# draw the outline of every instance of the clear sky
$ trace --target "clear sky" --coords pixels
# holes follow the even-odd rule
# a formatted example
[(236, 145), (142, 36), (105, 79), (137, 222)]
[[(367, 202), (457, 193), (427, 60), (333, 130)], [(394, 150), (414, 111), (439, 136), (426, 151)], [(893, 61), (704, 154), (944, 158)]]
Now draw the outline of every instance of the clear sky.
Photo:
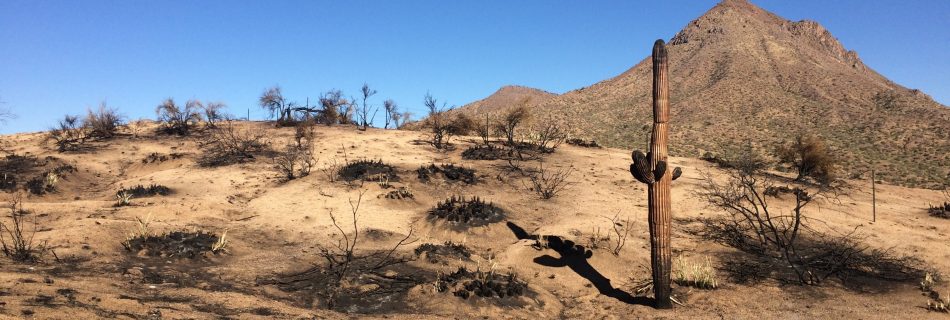
[[(266, 87), (281, 85), (287, 98), (301, 102), (334, 88), (355, 96), (364, 81), (380, 91), (373, 103), (389, 98), (420, 115), (423, 97), (427, 91), (440, 100), (458, 106), (485, 97), (507, 83), (524, 85), (559, 93), (586, 86), (619, 74), (649, 55), (653, 39), (668, 39), (718, 1), (509, 1), (495, 0), (461, 1), (118, 1), (85, 0), (79, 1), (1, 0), (0, 9), (0, 107), (11, 109), (19, 118), (0, 127), (2, 133), (45, 130), (65, 113), (80, 114), (104, 101), (129, 118), (154, 117), (154, 107), (165, 98), (225, 102), (232, 114), (260, 119), (267, 115), (256, 106), (257, 98)], [(790, 20), (813, 19), (828, 28), (848, 49), (856, 50), (867, 65), (906, 87), (920, 89), (945, 105), (950, 104), (950, 0), (869, 1), (865, 0), (753, 0), (755, 4)]]

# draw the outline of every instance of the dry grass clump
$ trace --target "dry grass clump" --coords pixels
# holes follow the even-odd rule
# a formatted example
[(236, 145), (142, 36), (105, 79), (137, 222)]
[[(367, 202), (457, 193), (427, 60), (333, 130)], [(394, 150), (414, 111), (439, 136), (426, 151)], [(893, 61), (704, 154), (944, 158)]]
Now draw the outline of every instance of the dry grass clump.
[(673, 260), (673, 281), (677, 284), (683, 286), (688, 286), (703, 289), (715, 289), (719, 287), (719, 282), (715, 270), (712, 266), (709, 258), (705, 257), (699, 262), (692, 261), (682, 257), (678, 257)]
[(441, 292), (451, 291), (454, 295), (463, 299), (468, 299), (469, 297), (492, 298), (498, 298), (503, 299), (507, 297), (515, 297), (525, 295), (528, 291), (528, 287), (526, 282), (518, 278), (516, 274), (512, 273), (498, 273), (493, 270), (485, 271), (478, 269), (471, 271), (462, 265), (457, 271), (447, 274), (440, 274), (435, 285), (437, 290)]

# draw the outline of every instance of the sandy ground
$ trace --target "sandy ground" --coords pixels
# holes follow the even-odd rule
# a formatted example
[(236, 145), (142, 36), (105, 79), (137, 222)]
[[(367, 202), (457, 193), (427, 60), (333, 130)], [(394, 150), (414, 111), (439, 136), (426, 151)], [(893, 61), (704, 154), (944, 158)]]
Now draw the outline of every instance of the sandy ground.
[[(42, 144), (42, 133), (2, 136), (7, 150), (41, 157), (52, 156), (79, 169), (63, 177), (56, 193), (25, 198), (25, 207), (36, 216), (38, 228), (34, 241), (52, 247), (37, 264), (22, 264), (0, 257), (0, 317), (56, 319), (116, 318), (156, 319), (389, 318), (635, 319), (640, 318), (706, 319), (767, 318), (800, 319), (826, 318), (903, 319), (946, 318), (925, 309), (926, 301), (914, 283), (880, 283), (859, 290), (833, 281), (820, 287), (801, 286), (768, 279), (754, 284), (735, 283), (723, 272), (718, 273), (722, 287), (714, 291), (676, 287), (674, 291), (686, 304), (663, 312), (645, 305), (629, 304), (600, 293), (588, 274), (582, 275), (569, 266), (551, 267), (534, 262), (537, 257), (559, 255), (551, 249), (535, 250), (532, 240), (519, 240), (505, 222), (513, 223), (532, 234), (557, 235), (583, 243), (590, 233), (611, 231), (610, 216), (629, 217), (633, 233), (618, 257), (606, 249), (595, 249), (587, 263), (613, 287), (629, 291), (634, 282), (649, 278), (649, 250), (645, 188), (629, 176), (629, 150), (583, 148), (565, 145), (544, 159), (549, 168), (573, 166), (572, 187), (552, 200), (543, 200), (526, 190), (522, 180), (501, 171), (502, 161), (462, 161), (459, 152), (475, 140), (458, 139), (459, 149), (444, 153), (414, 141), (424, 138), (420, 132), (317, 127), (318, 170), (333, 159), (366, 159), (380, 159), (399, 168), (401, 179), (395, 186), (408, 186), (416, 196), (414, 200), (394, 200), (376, 197), (388, 191), (374, 182), (358, 186), (331, 181), (319, 170), (305, 178), (284, 182), (268, 159), (218, 168), (200, 168), (194, 161), (200, 151), (194, 139), (145, 134), (92, 143), (89, 151), (61, 154)], [(455, 261), (442, 265), (419, 261), (409, 263), (420, 270), (449, 272), (462, 265), (515, 273), (527, 281), (532, 294), (515, 304), (475, 299), (463, 300), (448, 293), (438, 293), (430, 283), (417, 286), (384, 314), (348, 314), (308, 307), (313, 298), (258, 282), (263, 278), (303, 269), (322, 261), (315, 253), (318, 245), (336, 242), (328, 211), (345, 214), (361, 189), (366, 191), (359, 216), (359, 227), (382, 235), (360, 244), (359, 250), (384, 249), (413, 229), (415, 243), (402, 249), (407, 254), (420, 243), (463, 242), (476, 253), (469, 261)], [(926, 204), (944, 201), (940, 192), (883, 185), (878, 188), (878, 222), (870, 223), (871, 199), (865, 182), (853, 182), (857, 187), (839, 203), (822, 203), (808, 212), (838, 231), (858, 228), (868, 246), (919, 257), (936, 270), (950, 271), (950, 221), (928, 217)], [(698, 159), (672, 158), (673, 165), (684, 167), (684, 175), (673, 184), (674, 255), (698, 259), (709, 257), (715, 267), (736, 256), (735, 249), (690, 234), (698, 225), (690, 219), (723, 215), (695, 195), (703, 170), (716, 170)], [(154, 231), (203, 230), (220, 233), (227, 229), (228, 252), (196, 261), (142, 257), (125, 251), (120, 244), (135, 226), (135, 219), (151, 215)], [(460, 231), (426, 219), (428, 209), (451, 195), (479, 196), (508, 210), (506, 221)], [(440, 181), (421, 183), (413, 171), (421, 165), (432, 163), (457, 163), (477, 170), (480, 183), (470, 186)], [(173, 195), (134, 199), (134, 206), (114, 207), (116, 189), (152, 182), (173, 188)], [(267, 131), (274, 146), (280, 146), (294, 133), (292, 128), (277, 129), (263, 123), (243, 123), (244, 127)], [(147, 164), (141, 162), (149, 153), (184, 153), (183, 158)], [(143, 279), (157, 272), (164, 279), (153, 284)], [(7, 204), (12, 193), (1, 193), (0, 200)], [(338, 214), (343, 224), (349, 223), (348, 215)]]

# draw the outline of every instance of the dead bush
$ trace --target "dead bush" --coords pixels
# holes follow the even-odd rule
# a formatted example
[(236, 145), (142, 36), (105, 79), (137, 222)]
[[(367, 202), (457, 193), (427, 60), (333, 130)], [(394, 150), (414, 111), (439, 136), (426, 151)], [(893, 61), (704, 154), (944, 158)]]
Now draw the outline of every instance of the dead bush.
[(819, 137), (812, 135), (797, 135), (793, 141), (785, 145), (779, 146), (776, 151), (778, 157), (781, 163), (791, 165), (797, 172), (796, 181), (802, 181), (809, 176), (820, 183), (827, 183), (835, 180), (835, 167), (836, 161), (828, 148), (825, 144)]
[[(39, 254), (47, 249), (45, 244), (40, 245), (36, 245), (32, 242), (37, 229), (35, 216), (22, 208), (22, 196), (16, 193), (10, 204), (6, 223), (0, 221), (0, 242), (4, 255), (18, 262), (36, 262), (39, 258)], [(27, 216), (33, 217), (32, 221), (27, 222)], [(32, 226), (27, 226), (28, 222)]]
[(540, 121), (543, 123), (539, 123), (529, 130), (528, 137), (531, 142), (538, 151), (545, 153), (551, 153), (566, 139), (567, 134), (560, 125), (557, 124), (552, 121)]
[(568, 180), (573, 172), (573, 167), (563, 168), (552, 171), (544, 167), (542, 162), (539, 161), (538, 169), (533, 173), (528, 176), (531, 185), (527, 187), (541, 198), (545, 200), (553, 198), (566, 189), (570, 187), (573, 183)]
[(89, 129), (78, 116), (65, 115), (63, 119), (59, 120), (57, 126), (53, 127), (47, 135), (46, 141), (51, 141), (56, 145), (59, 152), (76, 151), (80, 149), (90, 137)]
[(757, 155), (738, 155), (730, 163), (732, 167), (724, 170), (727, 178), (714, 178), (705, 172), (699, 196), (707, 200), (711, 206), (724, 210), (728, 215), (717, 227), (717, 234), (729, 244), (767, 261), (766, 265), (785, 266), (793, 272), (797, 281), (802, 284), (818, 285), (831, 276), (837, 276), (841, 279), (853, 275), (893, 280), (905, 280), (917, 275), (920, 270), (911, 258), (893, 256), (888, 251), (869, 248), (860, 244), (856, 232), (825, 232), (812, 227), (812, 222), (821, 220), (807, 216), (809, 205), (817, 201), (835, 201), (842, 188), (837, 182), (792, 188), (793, 202), (787, 206), (771, 206), (763, 191), (774, 185), (771, 176), (765, 173), (768, 163), (760, 161)]
[(277, 169), (284, 175), (287, 180), (292, 180), (299, 177), (308, 176), (315, 165), (316, 160), (314, 156), (313, 147), (315, 133), (312, 123), (305, 121), (297, 124), (295, 128), (295, 132), (293, 140), (285, 146), (283, 150), (276, 153), (273, 160)]
[(161, 123), (160, 132), (185, 136), (190, 134), (193, 128), (197, 126), (202, 119), (201, 114), (203, 107), (202, 103), (197, 100), (188, 100), (183, 107), (176, 104), (172, 98), (168, 98), (156, 107), (157, 120)]
[(117, 196), (122, 194), (126, 194), (132, 197), (137, 198), (155, 196), (157, 195), (164, 196), (170, 195), (172, 191), (170, 188), (163, 185), (151, 184), (147, 186), (143, 185), (137, 185), (133, 187), (127, 188), (122, 188), (116, 192)]
[(928, 211), (929, 215), (940, 218), (950, 219), (950, 202), (944, 202), (946, 203), (935, 205), (929, 205)]
[(444, 102), (440, 107), (437, 100), (427, 93), (425, 97), (424, 103), (429, 112), (428, 116), (422, 126), (429, 128), (430, 134), (429, 142), (437, 149), (445, 149), (451, 146), (450, 140), (452, 136), (468, 134), (475, 125), (468, 116), (460, 113), (452, 117), (448, 113), (453, 108), (447, 108)]
[(307, 290), (313, 292), (328, 309), (344, 310), (385, 300), (391, 299), (395, 294), (403, 294), (421, 282), (414, 277), (401, 274), (393, 269), (411, 261), (410, 257), (399, 254), (399, 249), (413, 242), (409, 241), (414, 231), (410, 228), (408, 234), (387, 250), (365, 252), (357, 248), (362, 240), (358, 219), (361, 201), (365, 191), (361, 191), (356, 199), (349, 200), (352, 225), (346, 231), (331, 208), (328, 214), (336, 231), (338, 240), (335, 244), (327, 246), (322, 245), (318, 246), (318, 255), (325, 262), (303, 272), (280, 276), (275, 279), (263, 282), (277, 284), (281, 289), (289, 291)]
[(35, 195), (41, 195), (54, 192), (57, 190), (57, 186), (59, 182), (66, 174), (75, 172), (77, 170), (72, 166), (67, 164), (65, 165), (61, 165), (51, 170), (45, 171), (27, 181), (24, 186), (24, 189)]
[(461, 155), (463, 159), (470, 160), (493, 160), (506, 159), (510, 151), (505, 148), (492, 145), (475, 145), (463, 150)]
[(240, 129), (233, 123), (229, 119), (221, 124), (218, 128), (209, 131), (207, 136), (199, 143), (202, 152), (197, 161), (200, 166), (209, 167), (222, 166), (252, 161), (259, 155), (263, 155), (269, 151), (265, 137), (265, 133), (258, 130)]
[(88, 135), (95, 138), (106, 139), (111, 138), (116, 135), (118, 128), (122, 125), (123, 121), (122, 117), (119, 115), (116, 109), (107, 107), (105, 103), (103, 102), (96, 111), (89, 110), (83, 124), (88, 127)]

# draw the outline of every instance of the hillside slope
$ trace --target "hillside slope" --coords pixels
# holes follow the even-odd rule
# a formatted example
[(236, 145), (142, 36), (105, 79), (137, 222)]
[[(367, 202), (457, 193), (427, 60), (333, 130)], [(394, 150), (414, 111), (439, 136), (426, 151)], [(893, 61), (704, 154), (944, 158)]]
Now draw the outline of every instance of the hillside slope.
[[(848, 51), (821, 25), (813, 21), (787, 21), (744, 0), (725, 0), (692, 22), (669, 40), (671, 103), (671, 151), (674, 155), (696, 157), (706, 151), (721, 152), (722, 147), (749, 141), (767, 150), (801, 132), (817, 134), (826, 139), (841, 160), (844, 173), (852, 177), (863, 176), (875, 161), (880, 161), (879, 178), (889, 183), (937, 188), (950, 171), (950, 110), (919, 91), (903, 87), (885, 78), (864, 64), (853, 51)], [(649, 59), (643, 59), (632, 68), (613, 78), (554, 97), (535, 106), (535, 113), (564, 122), (577, 135), (590, 137), (610, 146), (625, 148), (641, 148), (649, 137), (651, 86), (651, 67)], [(645, 52), (651, 47), (646, 42), (643, 47)]]

